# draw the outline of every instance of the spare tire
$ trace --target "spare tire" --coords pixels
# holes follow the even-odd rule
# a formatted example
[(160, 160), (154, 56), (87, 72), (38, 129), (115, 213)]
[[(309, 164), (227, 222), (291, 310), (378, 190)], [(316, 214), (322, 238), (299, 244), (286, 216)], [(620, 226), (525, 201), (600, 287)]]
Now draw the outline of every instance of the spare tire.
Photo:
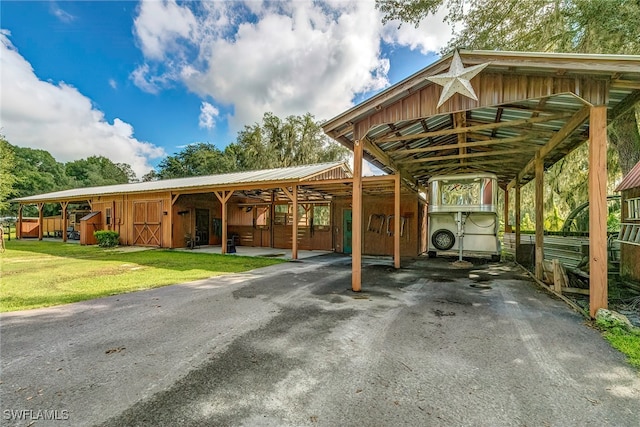
[(434, 247), (438, 249), (443, 251), (451, 249), (455, 243), (455, 238), (454, 234), (450, 231), (445, 229), (440, 229), (435, 231), (432, 235), (431, 241)]

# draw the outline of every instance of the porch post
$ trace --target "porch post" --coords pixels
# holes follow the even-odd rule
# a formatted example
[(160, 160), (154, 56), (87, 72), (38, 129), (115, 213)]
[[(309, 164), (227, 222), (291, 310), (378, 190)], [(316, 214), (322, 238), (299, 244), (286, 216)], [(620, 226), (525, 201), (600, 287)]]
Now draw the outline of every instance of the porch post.
[(511, 226), (509, 223), (509, 189), (505, 187), (504, 190), (504, 232), (507, 233), (513, 231), (511, 230)]
[(355, 292), (361, 292), (362, 248), (362, 173), (363, 151), (364, 140), (354, 139), (354, 164), (353, 179), (352, 202), (352, 290)]
[(214, 191), (214, 193), (220, 202), (221, 204), (221, 209), (222, 231), (222, 240), (221, 253), (226, 255), (227, 251), (227, 202), (233, 193), (233, 191), (227, 191)]
[(589, 236), (590, 314), (593, 318), (599, 308), (607, 308), (608, 304), (607, 237), (607, 192), (606, 188), (607, 176), (607, 155), (606, 151), (607, 133), (606, 129), (607, 123), (607, 106), (595, 106), (591, 107), (589, 128), (590, 132), (589, 145)]
[(292, 259), (298, 259), (298, 205), (298, 186), (293, 184), (292, 201), (293, 214), (292, 229)]
[(16, 231), (16, 239), (21, 239), (22, 237), (22, 230), (23, 210), (23, 206), (24, 205), (20, 204), (18, 210), (18, 217)]
[(63, 242), (67, 242), (67, 218), (68, 213), (67, 212), (68, 202), (61, 202), (62, 216), (62, 220), (61, 229)]
[(535, 165), (535, 242), (535, 275), (538, 280), (542, 280), (544, 275), (544, 268), (543, 264), (544, 258), (544, 174), (544, 165), (543, 158), (538, 154), (536, 154)]
[(401, 184), (399, 171), (395, 173), (394, 180), (394, 267), (398, 270), (401, 266), (400, 235), (401, 227), (401, 223), (400, 194), (400, 184)]
[(38, 239), (39, 241), (43, 240), (43, 222), (44, 224), (43, 217), (43, 211), (44, 203), (38, 203), (37, 206), (39, 214), (38, 215)]
[(515, 192), (515, 253), (516, 261), (518, 261), (521, 250), (520, 245), (521, 247), (521, 190), (520, 183), (516, 181), (516, 184), (514, 188)]

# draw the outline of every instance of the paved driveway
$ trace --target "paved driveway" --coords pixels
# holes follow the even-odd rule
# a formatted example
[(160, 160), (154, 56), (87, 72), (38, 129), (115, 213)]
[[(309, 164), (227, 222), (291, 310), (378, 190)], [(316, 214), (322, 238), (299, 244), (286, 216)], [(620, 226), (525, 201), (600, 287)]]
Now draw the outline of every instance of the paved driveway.
[[(29, 418), (40, 418), (34, 425), (175, 426), (179, 425), (368, 426), (410, 425), (421, 426), (638, 426), (640, 418), (640, 376), (574, 312), (538, 289), (514, 266), (490, 264), (467, 270), (453, 269), (446, 260), (417, 260), (397, 272), (382, 261), (370, 260), (363, 273), (363, 293), (354, 295), (350, 289), (350, 259), (336, 256), (325, 256), (239, 274), (59, 307), (2, 315), (2, 382), (0, 386), (3, 425), (29, 425)], [(67, 420), (46, 421), (53, 415)]]

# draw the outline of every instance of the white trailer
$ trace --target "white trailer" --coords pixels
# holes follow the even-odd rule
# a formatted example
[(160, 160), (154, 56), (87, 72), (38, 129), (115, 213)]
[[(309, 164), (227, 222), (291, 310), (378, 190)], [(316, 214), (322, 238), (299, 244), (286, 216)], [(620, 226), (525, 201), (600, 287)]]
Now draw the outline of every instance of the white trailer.
[(460, 261), (464, 255), (473, 256), (490, 256), (493, 261), (500, 261), (500, 243), (498, 237), (499, 224), (497, 210), (497, 178), (494, 174), (484, 173), (472, 174), (433, 176), (429, 181), (428, 234), (429, 240), (428, 255), (433, 258), (439, 253), (457, 251)]

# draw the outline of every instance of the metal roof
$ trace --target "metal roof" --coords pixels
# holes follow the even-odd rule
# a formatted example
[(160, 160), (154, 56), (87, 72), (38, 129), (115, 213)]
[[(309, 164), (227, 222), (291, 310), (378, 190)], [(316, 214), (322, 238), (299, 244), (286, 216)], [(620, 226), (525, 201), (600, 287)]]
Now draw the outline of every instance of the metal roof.
[(614, 191), (618, 192), (634, 188), (640, 188), (640, 162), (638, 162), (629, 172), (623, 179)]
[(606, 105), (610, 121), (640, 101), (640, 55), (569, 54), (459, 50), (465, 68), (488, 63), (481, 73), (471, 80), (479, 101), (457, 94), (440, 107), (436, 106), (442, 88), (426, 79), (449, 70), (453, 52), (402, 81), (323, 124), (325, 133), (351, 150), (357, 137), (363, 139), (364, 157), (388, 173), (400, 171), (406, 183), (424, 186), (430, 177), (443, 174), (487, 172), (497, 174), (501, 186), (525, 183), (534, 178), (533, 162), (537, 153), (543, 153), (544, 167), (548, 168), (589, 138), (590, 106)]
[(242, 184), (249, 185), (254, 184), (258, 185), (275, 182), (297, 183), (313, 179), (316, 176), (338, 168), (351, 177), (351, 170), (345, 162), (329, 162), (309, 165), (221, 174), (144, 182), (72, 189), (19, 198), (12, 200), (20, 203), (74, 200), (80, 200), (93, 196), (101, 196), (119, 194), (139, 193), (161, 191), (176, 191), (180, 190), (187, 191), (201, 189), (212, 190), (216, 188), (225, 188)]

